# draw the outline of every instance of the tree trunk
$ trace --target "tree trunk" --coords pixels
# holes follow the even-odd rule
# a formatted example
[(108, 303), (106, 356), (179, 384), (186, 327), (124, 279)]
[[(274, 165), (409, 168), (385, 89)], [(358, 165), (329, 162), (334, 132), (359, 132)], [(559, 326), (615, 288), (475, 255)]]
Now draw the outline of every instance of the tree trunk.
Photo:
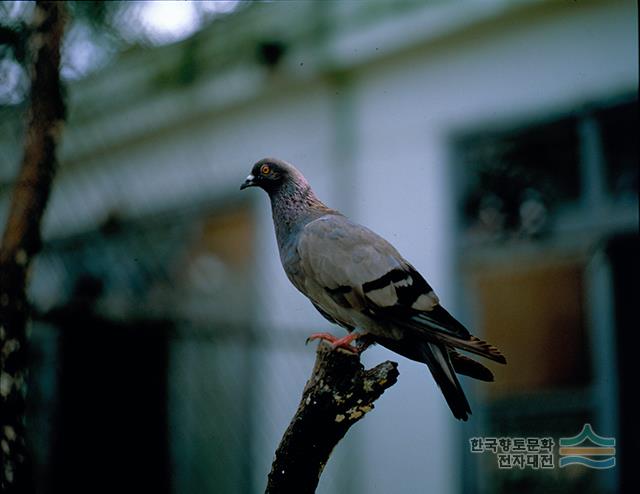
[(311, 376), (305, 387), (300, 404), (276, 451), (266, 490), (267, 494), (293, 493), (301, 494), (314, 493), (322, 472), (334, 448), (351, 426), (374, 408), (374, 402), (398, 379), (397, 363), (388, 361), (365, 371), (357, 355), (341, 350), (333, 350), (329, 344), (323, 342), (318, 345), (316, 362)]
[(26, 442), (24, 421), (27, 369), (27, 344), (26, 327), (29, 313), (26, 295), (27, 274), (31, 261), (41, 248), (40, 225), (50, 193), (52, 181), (57, 165), (55, 153), (65, 117), (65, 110), (59, 73), (60, 63), (60, 51), (66, 15), (64, 2), (39, 2), (35, 7), (27, 48), (29, 52), (28, 67), (31, 83), (29, 108), (23, 158), (11, 201), (9, 213), (0, 248), (0, 490), (4, 493), (21, 493), (33, 491), (33, 482)]

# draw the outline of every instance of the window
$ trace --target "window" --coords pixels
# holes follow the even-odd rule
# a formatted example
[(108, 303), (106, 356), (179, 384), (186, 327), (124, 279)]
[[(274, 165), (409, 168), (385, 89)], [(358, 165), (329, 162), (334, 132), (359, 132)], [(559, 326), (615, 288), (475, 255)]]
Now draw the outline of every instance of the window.
[(468, 182), (464, 203), (464, 219), (466, 227), (477, 236), (493, 238), (497, 236), (524, 233), (530, 235), (541, 233), (548, 227), (548, 209), (566, 203), (576, 203), (580, 195), (579, 164), (580, 151), (577, 121), (574, 117), (517, 130), (473, 136), (463, 139), (459, 144), (463, 166), (468, 177)]
[[(469, 432), (469, 436), (558, 437), (576, 434), (585, 422), (615, 430), (602, 430), (603, 434), (615, 434), (620, 423), (617, 389), (618, 373), (615, 341), (615, 315), (621, 294), (613, 291), (616, 260), (607, 249), (611, 239), (624, 234), (637, 239), (638, 154), (637, 139), (637, 100), (623, 99), (613, 104), (594, 104), (570, 114), (504, 129), (466, 133), (453, 142), (461, 173), (459, 211), (460, 221), (459, 266), (470, 290), (464, 295), (473, 307), (474, 330), (503, 351), (509, 363), (506, 367), (493, 366), (496, 382), (478, 388), (477, 402), (485, 422)], [(567, 493), (615, 491), (617, 487), (615, 475), (594, 475), (595, 470), (498, 470), (494, 457), (473, 457), (481, 467), (484, 483), (467, 471), (464, 492), (547, 492), (550, 488)]]
[[(590, 381), (591, 370), (588, 355), (589, 336), (585, 326), (583, 264), (564, 264), (533, 266), (523, 269), (517, 266), (508, 266), (490, 270), (480, 270), (475, 277), (474, 292), (478, 294), (481, 309), (480, 324), (488, 341), (500, 341), (500, 349), (513, 364), (508, 367), (494, 367), (495, 383), (486, 388), (492, 398), (542, 390), (569, 389), (587, 385)], [(513, 337), (521, 333), (521, 338)]]
[(582, 110), (573, 115), (528, 125), (520, 124), (511, 129), (471, 133), (458, 138), (454, 144), (464, 179), (461, 203), (461, 217), (465, 235), (472, 241), (491, 241), (527, 237), (545, 236), (564, 222), (563, 214), (587, 207), (594, 208), (593, 197), (614, 203), (622, 201), (632, 202), (638, 199), (638, 147), (637, 143), (638, 123), (638, 110), (637, 99), (612, 105), (600, 106), (588, 111)]

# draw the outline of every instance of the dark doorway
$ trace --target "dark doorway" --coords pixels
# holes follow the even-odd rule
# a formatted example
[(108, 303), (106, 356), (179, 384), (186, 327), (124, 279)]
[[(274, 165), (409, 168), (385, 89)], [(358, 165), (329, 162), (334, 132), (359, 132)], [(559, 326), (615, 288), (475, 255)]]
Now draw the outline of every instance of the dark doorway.
[(169, 492), (169, 470), (167, 430), (167, 345), (168, 325), (161, 322), (142, 321), (134, 322), (118, 322), (101, 317), (93, 311), (92, 304), (80, 297), (80, 301), (57, 311), (47, 319), (60, 329), (60, 353), (58, 409), (52, 455), (53, 461), (52, 492)]

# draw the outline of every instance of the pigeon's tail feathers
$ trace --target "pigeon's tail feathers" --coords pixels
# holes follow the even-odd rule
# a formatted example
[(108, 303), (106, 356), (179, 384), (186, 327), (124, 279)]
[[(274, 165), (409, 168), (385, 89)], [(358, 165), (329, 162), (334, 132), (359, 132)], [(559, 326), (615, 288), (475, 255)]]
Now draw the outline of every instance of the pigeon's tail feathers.
[(473, 378), (487, 382), (493, 382), (494, 378), (493, 373), (486, 367), (482, 364), (451, 349), (450, 350), (450, 355), (454, 370), (458, 373)]
[(459, 382), (457, 378), (447, 350), (443, 345), (432, 343), (424, 343), (421, 348), (422, 359), (427, 365), (429, 369), (445, 398), (454, 416), (460, 420), (466, 421), (471, 413), (470, 406)]
[(442, 338), (443, 342), (455, 347), (475, 354), (499, 363), (506, 364), (506, 359), (498, 349), (494, 346), (472, 335), (467, 339), (465, 339), (449, 336), (448, 335)]
[(373, 312), (390, 321), (396, 325), (414, 332), (420, 337), (431, 342), (435, 342), (467, 351), (502, 364), (506, 364), (506, 359), (496, 347), (470, 334), (468, 330), (441, 306), (436, 304), (430, 311), (414, 311), (408, 312), (388, 309), (384, 310), (377, 309)]
[[(428, 340), (435, 341), (475, 354), (502, 364), (506, 364), (506, 359), (496, 347), (472, 335), (465, 330), (466, 334), (459, 330), (437, 313), (436, 319), (427, 312), (408, 318), (396, 318), (394, 322), (401, 326), (415, 330)], [(457, 325), (462, 327), (462, 325), (456, 321)], [(446, 313), (449, 317), (453, 318)]]

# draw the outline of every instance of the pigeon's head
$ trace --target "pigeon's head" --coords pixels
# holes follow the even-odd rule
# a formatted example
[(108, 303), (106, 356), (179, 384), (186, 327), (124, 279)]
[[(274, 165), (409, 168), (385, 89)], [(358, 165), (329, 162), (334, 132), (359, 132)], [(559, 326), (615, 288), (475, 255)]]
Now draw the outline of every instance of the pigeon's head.
[(282, 160), (271, 158), (265, 158), (255, 163), (250, 173), (240, 187), (241, 191), (246, 188), (256, 186), (261, 188), (271, 195), (278, 192), (284, 186), (288, 185), (308, 187), (306, 180), (298, 170), (292, 165)]

